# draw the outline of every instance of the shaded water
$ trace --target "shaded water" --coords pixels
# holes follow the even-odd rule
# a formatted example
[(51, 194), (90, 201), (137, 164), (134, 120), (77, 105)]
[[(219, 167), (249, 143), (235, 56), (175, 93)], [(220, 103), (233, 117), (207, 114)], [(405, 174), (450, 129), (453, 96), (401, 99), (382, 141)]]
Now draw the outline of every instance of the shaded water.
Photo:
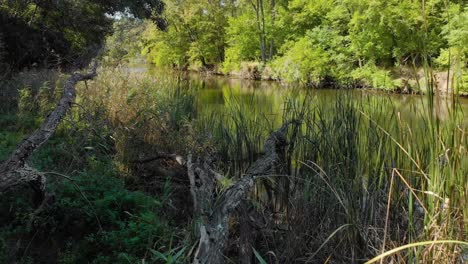
[(307, 93), (314, 104), (332, 104), (339, 96), (345, 96), (357, 101), (372, 98), (378, 101), (388, 101), (392, 103), (385, 105), (388, 111), (395, 111), (400, 114), (403, 119), (410, 122), (417, 121), (419, 117), (427, 114), (428, 109), (433, 108), (433, 112), (441, 121), (448, 119), (454, 104), (457, 112), (463, 114), (463, 123), (468, 125), (468, 98), (457, 98), (454, 103), (451, 98), (444, 96), (437, 96), (434, 101), (434, 106), (430, 107), (428, 95), (407, 95), (368, 90), (347, 90), (325, 89), (313, 90), (297, 85), (287, 85), (274, 81), (257, 81), (233, 78), (222, 76), (210, 76), (194, 73), (185, 73), (166, 71), (151, 68), (148, 72), (145, 67), (134, 69), (134, 71), (146, 72), (151, 75), (172, 75), (176, 76), (182, 74), (186, 81), (197, 87), (198, 112), (205, 113), (214, 111), (223, 113), (229, 111), (229, 101), (234, 99), (240, 105), (248, 105), (250, 110), (272, 121), (280, 122), (285, 100), (292, 97), (302, 99)]

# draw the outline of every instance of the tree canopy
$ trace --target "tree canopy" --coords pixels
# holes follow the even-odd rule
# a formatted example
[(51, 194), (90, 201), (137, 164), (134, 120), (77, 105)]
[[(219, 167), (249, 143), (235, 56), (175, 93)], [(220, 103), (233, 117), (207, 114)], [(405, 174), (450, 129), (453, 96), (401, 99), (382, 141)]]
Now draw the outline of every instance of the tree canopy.
[[(321, 0), (317, 1), (297, 0), (268, 0), (210, 1), (202, 0), (192, 1), (166, 0), (167, 8), (163, 13), (168, 23), (168, 31), (162, 31), (151, 25), (147, 27), (142, 39), (143, 51), (150, 61), (158, 65), (199, 68), (212, 68), (219, 65), (219, 70), (229, 73), (240, 69), (245, 62), (259, 62), (262, 68), (270, 68), (274, 77), (288, 80), (314, 82), (329, 78), (341, 81), (353, 81), (357, 76), (374, 75), (372, 78), (386, 73), (380, 71), (397, 66), (421, 66), (424, 62), (436, 67), (447, 67), (450, 55), (452, 64), (457, 61), (465, 61), (466, 53), (461, 44), (466, 32), (466, 2), (454, 0), (450, 1), (440, 0), (417, 1), (407, 0)], [(462, 63), (458, 63), (462, 68), (467, 66)]]
[(9, 66), (13, 70), (32, 66), (37, 64), (43, 67), (70, 66), (70, 64), (77, 66), (83, 65), (92, 57), (93, 53), (103, 42), (105, 36), (111, 32), (115, 15), (128, 15), (138, 18), (150, 19), (160, 28), (164, 28), (165, 23), (161, 16), (164, 6), (160, 0), (140, 0), (136, 1), (128, 0), (123, 1), (119, 0), (86, 0), (82, 1), (68, 0), (55, 1), (51, 0), (0, 0), (0, 51), (3, 67)]

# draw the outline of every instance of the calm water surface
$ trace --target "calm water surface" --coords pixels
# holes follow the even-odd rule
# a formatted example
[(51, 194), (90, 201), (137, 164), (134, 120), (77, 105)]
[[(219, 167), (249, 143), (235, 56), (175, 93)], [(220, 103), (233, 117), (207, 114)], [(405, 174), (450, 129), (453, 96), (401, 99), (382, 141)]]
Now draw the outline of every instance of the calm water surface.
[[(157, 69), (148, 69), (144, 67), (133, 68), (132, 71), (143, 72), (157, 76), (166, 75), (173, 75), (180, 79), (184, 85), (197, 88), (195, 94), (198, 104), (198, 111), (203, 114), (215, 111), (219, 113), (228, 112), (233, 101), (241, 107), (247, 108), (251, 111), (266, 118), (280, 122), (285, 100), (292, 98), (299, 100), (304, 100), (306, 94), (312, 95), (305, 100), (311, 100), (310, 104), (323, 105), (331, 105), (340, 97), (351, 98), (364, 104), (369, 100), (373, 100), (372, 107), (375, 107), (375, 101), (382, 103), (381, 113), (395, 111), (404, 119), (410, 122), (417, 121), (421, 115), (427, 115), (429, 104), (428, 96), (420, 95), (401, 95), (369, 90), (347, 90), (325, 89), (314, 90), (292, 85), (287, 86), (275, 81), (256, 81), (233, 78), (222, 76), (208, 76), (195, 73), (179, 73), (164, 71)], [(439, 97), (434, 100), (434, 114), (442, 120), (446, 120), (452, 111), (453, 107), (451, 98)], [(464, 125), (468, 125), (468, 98), (456, 98), (454, 107), (461, 111)]]

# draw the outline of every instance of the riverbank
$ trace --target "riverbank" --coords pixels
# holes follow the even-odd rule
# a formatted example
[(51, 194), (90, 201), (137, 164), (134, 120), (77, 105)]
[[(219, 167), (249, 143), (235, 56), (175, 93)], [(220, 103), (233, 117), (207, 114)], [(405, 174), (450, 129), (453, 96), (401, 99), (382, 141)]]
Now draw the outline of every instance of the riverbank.
[[(378, 69), (376, 73), (366, 72), (367, 68), (362, 70), (363, 73), (346, 79), (338, 80), (327, 76), (320, 78), (316, 81), (303, 82), (295, 81), (288, 81), (280, 76), (277, 71), (268, 66), (264, 66), (258, 62), (246, 62), (241, 64), (238, 70), (234, 70), (226, 72), (219, 66), (213, 66), (208, 68), (198, 67), (189, 67), (181, 70), (203, 75), (214, 76), (223, 76), (227, 78), (241, 79), (259, 81), (270, 81), (277, 82), (284, 86), (302, 86), (317, 89), (359, 89), (380, 91), (382, 92), (399, 94), (420, 95), (426, 94), (430, 91), (440, 96), (450, 96), (455, 95), (461, 97), (468, 97), (468, 85), (463, 83), (458, 83), (455, 93), (452, 88), (454, 83), (454, 73), (449, 71), (433, 70), (428, 71), (423, 68), (397, 67), (386, 69)], [(429, 81), (427, 76), (431, 76)]]
[[(435, 116), (428, 115), (428, 96), (385, 95), (381, 93), (324, 89), (282, 89), (279, 82), (263, 82), (214, 76), (210, 78), (183, 72), (156, 72), (123, 68), (101, 68), (96, 79), (78, 87), (77, 103), (49, 143), (32, 158), (31, 166), (47, 173), (50, 191), (56, 200), (36, 220), (31, 229), (25, 228), (35, 208), (26, 194), (15, 201), (15, 193), (0, 201), (0, 261), (8, 263), (17, 258), (27, 258), (36, 263), (46, 259), (59, 263), (89, 262), (93, 263), (137, 262), (160, 263), (165, 255), (186, 264), (193, 260), (194, 252), (190, 250), (199, 240), (194, 206), (191, 196), (188, 165), (160, 153), (178, 154), (187, 161), (190, 153), (197, 160), (209, 162), (221, 180), (214, 182), (211, 197), (222, 197), (264, 152), (262, 145), (271, 134), (289, 120), (302, 120), (301, 125), (285, 134), (287, 144), (279, 171), (258, 178), (245, 201), (245, 208), (231, 216), (230, 237), (224, 254), (227, 262), (238, 263), (244, 254), (239, 248), (253, 248), (269, 263), (300, 263), (332, 261), (339, 263), (369, 259), (380, 253), (408, 243), (440, 239), (467, 240), (462, 230), (466, 213), (456, 208), (466, 208), (466, 194), (454, 191), (463, 188), (467, 178), (466, 127), (462, 113), (468, 111), (442, 103), (434, 108)], [(5, 129), (0, 132), (0, 159), (6, 158), (23, 136), (36, 129), (61, 94), (59, 76), (43, 74), (52, 77), (36, 87), (25, 80), (18, 87), (27, 86), (13, 96), (18, 105), (8, 110), (8, 115), (0, 115), (0, 123)], [(459, 246), (441, 245), (436, 247), (427, 247), (411, 255), (409, 251), (389, 257), (396, 261), (403, 258), (407, 262), (429, 259), (458, 261), (463, 258)], [(432, 199), (428, 192), (444, 199)], [(443, 207), (448, 198), (451, 207)], [(442, 165), (439, 157), (447, 157)], [(29, 193), (27, 187), (19, 193)]]

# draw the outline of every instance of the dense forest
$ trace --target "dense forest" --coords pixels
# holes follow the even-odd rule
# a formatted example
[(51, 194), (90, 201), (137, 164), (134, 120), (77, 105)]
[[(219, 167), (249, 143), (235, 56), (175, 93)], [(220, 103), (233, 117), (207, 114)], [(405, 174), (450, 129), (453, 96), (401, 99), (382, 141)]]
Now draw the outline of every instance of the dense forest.
[[(424, 92), (428, 90), (423, 79), (427, 77), (422, 70), (425, 66), (433, 67), (437, 79), (434, 83), (447, 90), (452, 87), (463, 92), (468, 91), (466, 70), (468, 30), (466, 2), (460, 0), (402, 1), (356, 1), (352, 0), (334, 1), (274, 0), (210, 1), (206, 0), (188, 1), (134, 1), (87, 1), (76, 3), (69, 1), (6, 1), (2, 16), (3, 35), (0, 39), (4, 61), (16, 69), (30, 66), (34, 64), (49, 65), (77, 63), (79, 58), (84, 66), (89, 60), (91, 50), (102, 44), (104, 36), (112, 31), (116, 33), (108, 40), (110, 58), (119, 61), (141, 55), (155, 65), (239, 75), (249, 78), (282, 80), (288, 82), (298, 81), (314, 86), (367, 87), (414, 92)], [(112, 14), (117, 14), (118, 20), (112, 29)], [(436, 73), (450, 71), (444, 76)], [(148, 22), (138, 18), (149, 18)], [(445, 84), (447, 79), (454, 83)]]
[(134, 25), (133, 31), (119, 30), (121, 34), (134, 34), (136, 28), (141, 27), (143, 32), (127, 44), (135, 45), (134, 51), (143, 53), (149, 61), (157, 65), (237, 74), (253, 78), (278, 79), (289, 82), (298, 81), (317, 86), (327, 85), (384, 88), (388, 89), (403, 88), (409, 84), (415, 90), (427, 89), (417, 82), (423, 77), (419, 70), (426, 65), (433, 67), (439, 71), (446, 71), (449, 67), (454, 73), (454, 81), (463, 83), (456, 86), (466, 90), (466, 70), (467, 14), (466, 3), (457, 0), (453, 1), (436, 0), (432, 1), (355, 1), (351, 0), (335, 1), (275, 0), (201, 1), (165, 1), (166, 7), (163, 15), (168, 24), (167, 30), (159, 30), (152, 24)]
[(464, 263), (468, 260), (468, 100), (468, 3), (460, 0), (83, 0), (0, 0), (0, 263), (186, 263), (203, 264), (234, 263)]

